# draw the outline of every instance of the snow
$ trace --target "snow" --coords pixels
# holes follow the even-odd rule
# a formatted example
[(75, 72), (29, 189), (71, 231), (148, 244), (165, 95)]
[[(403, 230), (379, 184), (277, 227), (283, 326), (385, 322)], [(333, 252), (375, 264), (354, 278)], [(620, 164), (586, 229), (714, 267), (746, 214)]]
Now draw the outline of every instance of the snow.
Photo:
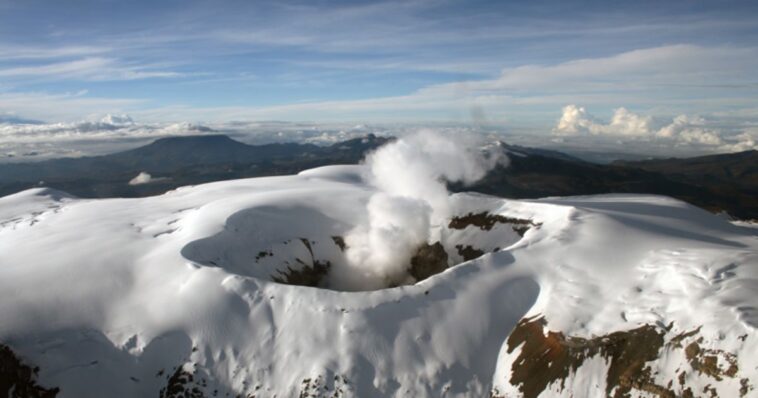
[[(51, 189), (33, 189), (0, 199), (0, 340), (27, 361), (40, 367), (39, 380), (43, 385), (61, 387), (60, 397), (155, 396), (178, 365), (206, 380), (204, 391), (262, 396), (297, 396), (305, 379), (317, 380), (360, 397), (382, 396), (451, 397), (486, 396), (494, 385), (501, 391), (517, 391), (507, 384), (510, 358), (501, 347), (513, 327), (526, 314), (543, 314), (550, 330), (587, 337), (631, 329), (645, 323), (673, 324), (672, 335), (700, 327), (704, 345), (738, 354), (740, 368), (758, 380), (758, 337), (758, 230), (732, 223), (671, 198), (645, 195), (610, 195), (517, 201), (472, 194), (455, 194), (450, 200), (453, 215), (484, 211), (541, 223), (522, 238), (500, 225), (485, 234), (471, 229), (438, 231), (444, 241), (473, 242), (492, 252), (413, 285), (366, 292), (344, 292), (274, 283), (270, 277), (280, 261), (308, 256), (300, 238), (312, 240), (314, 257), (338, 259), (341, 254), (329, 241), (365, 220), (366, 204), (375, 191), (365, 180), (366, 170), (360, 166), (329, 166), (290, 176), (227, 181), (181, 188), (153, 198), (82, 200)], [(609, 365), (601, 357), (586, 361), (567, 385), (580, 395), (605, 390), (604, 378), (595, 376)], [(729, 397), (738, 387), (733, 380), (710, 384)], [(656, 377), (675, 377), (674, 364)], [(265, 249), (275, 253), (255, 263), (255, 257)], [(555, 385), (543, 396), (563, 396)], [(673, 352), (663, 362), (681, 363)]]

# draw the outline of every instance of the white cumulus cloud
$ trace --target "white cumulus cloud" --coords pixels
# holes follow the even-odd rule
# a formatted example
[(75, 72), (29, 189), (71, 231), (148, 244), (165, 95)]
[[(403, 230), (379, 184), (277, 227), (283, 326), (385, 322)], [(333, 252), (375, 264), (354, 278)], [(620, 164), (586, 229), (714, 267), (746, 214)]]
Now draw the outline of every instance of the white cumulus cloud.
[(593, 122), (584, 108), (572, 104), (565, 106), (562, 110), (562, 115), (553, 131), (554, 135), (573, 135), (588, 131)]
[(705, 148), (718, 152), (732, 152), (748, 150), (756, 148), (754, 136), (746, 132), (740, 133), (729, 133), (708, 125), (708, 121), (699, 116), (679, 115), (675, 117), (668, 123), (655, 128), (653, 117), (637, 114), (622, 107), (615, 109), (610, 121), (606, 123), (593, 117), (582, 107), (572, 104), (563, 107), (561, 117), (552, 131), (553, 135), (562, 137), (581, 136), (600, 136), (622, 138), (629, 140), (645, 140), (672, 144), (676, 146), (691, 146)]
[(658, 130), (656, 134), (659, 137), (673, 139), (683, 143), (698, 144), (714, 146), (723, 144), (720, 131), (706, 127), (706, 121), (702, 117), (696, 116), (679, 115), (673, 119), (671, 123)]
[(641, 136), (650, 135), (652, 118), (639, 115), (629, 111), (625, 107), (617, 108), (608, 124), (604, 124), (596, 120), (588, 114), (585, 108), (574, 105), (568, 105), (563, 108), (561, 117), (553, 131), (554, 135), (574, 135), (587, 133), (595, 135)]

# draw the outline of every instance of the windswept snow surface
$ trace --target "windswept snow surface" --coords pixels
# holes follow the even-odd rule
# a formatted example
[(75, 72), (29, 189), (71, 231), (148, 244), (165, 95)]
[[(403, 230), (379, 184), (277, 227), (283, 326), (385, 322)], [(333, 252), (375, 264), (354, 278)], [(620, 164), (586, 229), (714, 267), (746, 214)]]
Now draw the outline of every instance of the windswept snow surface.
[[(207, 396), (291, 397), (307, 390), (327, 397), (341, 389), (341, 396), (450, 397), (487, 397), (493, 388), (519, 397), (519, 388), (508, 383), (513, 356), (503, 348), (508, 335), (523, 316), (542, 314), (549, 328), (569, 335), (590, 337), (649, 324), (670, 325), (679, 333), (701, 327), (702, 347), (717, 347), (738, 355), (741, 373), (758, 380), (758, 250), (758, 229), (738, 226), (682, 202), (658, 196), (614, 195), (515, 201), (470, 194), (452, 196), (452, 214), (487, 212), (541, 223), (520, 238), (494, 232), (481, 238), (489, 253), (413, 285), (366, 292), (344, 292), (274, 283), (272, 258), (254, 259), (270, 249), (302, 260), (308, 254), (332, 259), (340, 253), (323, 242), (343, 235), (366, 218), (366, 203), (374, 192), (361, 166), (329, 166), (290, 176), (235, 180), (181, 188), (153, 198), (83, 200), (50, 189), (33, 189), (0, 199), (0, 342), (12, 348), (24, 361), (40, 367), (38, 380), (43, 386), (60, 387), (59, 397), (113, 397), (158, 396), (178, 367), (194, 375), (195, 386)], [(568, 385), (588, 396), (605, 396), (603, 379), (591, 376), (609, 365), (600, 357), (587, 361)], [(455, 232), (438, 225), (443, 235), (461, 240), (477, 235), (474, 226)], [(727, 380), (714, 384), (725, 397), (740, 386)], [(555, 385), (541, 396), (566, 396)], [(301, 238), (313, 243), (309, 249), (299, 242)]]

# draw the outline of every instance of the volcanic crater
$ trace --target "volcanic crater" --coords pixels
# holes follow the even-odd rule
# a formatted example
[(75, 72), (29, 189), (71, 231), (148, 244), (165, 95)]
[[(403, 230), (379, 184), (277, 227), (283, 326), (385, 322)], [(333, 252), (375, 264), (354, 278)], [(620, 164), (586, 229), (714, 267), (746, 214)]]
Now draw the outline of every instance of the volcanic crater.
[[(436, 226), (433, 235), (438, 237), (418, 246), (399, 277), (387, 278), (371, 285), (379, 287), (362, 289), (346, 288), (334, 282), (334, 272), (357, 272), (354, 267), (346, 267), (346, 252), (349, 248), (346, 237), (352, 227), (314, 209), (304, 206), (286, 209), (269, 207), (244, 210), (229, 217), (223, 230), (215, 235), (189, 243), (182, 249), (182, 255), (193, 262), (207, 267), (220, 267), (238, 274), (276, 283), (341, 291), (374, 290), (418, 283), (448, 269), (490, 253), (502, 250), (518, 242), (530, 228), (537, 228), (541, 225), (529, 219), (509, 217), (487, 211), (465, 212), (451, 217), (444, 225)], [(284, 219), (291, 220), (293, 215), (303, 223), (295, 226), (285, 224)]]

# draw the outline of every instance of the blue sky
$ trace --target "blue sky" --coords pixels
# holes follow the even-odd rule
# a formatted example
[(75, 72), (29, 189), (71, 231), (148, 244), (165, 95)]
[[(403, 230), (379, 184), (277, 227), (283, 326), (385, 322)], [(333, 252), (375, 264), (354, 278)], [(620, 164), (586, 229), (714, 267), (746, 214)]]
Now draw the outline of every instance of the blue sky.
[(81, 120), (111, 113), (129, 113), (135, 120), (212, 122), (245, 120), (485, 123), (550, 133), (567, 105), (576, 104), (607, 123), (619, 107), (668, 123), (679, 114), (702, 115), (737, 130), (740, 123), (752, 126), (758, 113), (758, 2), (655, 1), (617, 2), (536, 1), (524, 2), (445, 1), (349, 2), (313, 1), (16, 1), (0, 0), (0, 114), (52, 122)]

